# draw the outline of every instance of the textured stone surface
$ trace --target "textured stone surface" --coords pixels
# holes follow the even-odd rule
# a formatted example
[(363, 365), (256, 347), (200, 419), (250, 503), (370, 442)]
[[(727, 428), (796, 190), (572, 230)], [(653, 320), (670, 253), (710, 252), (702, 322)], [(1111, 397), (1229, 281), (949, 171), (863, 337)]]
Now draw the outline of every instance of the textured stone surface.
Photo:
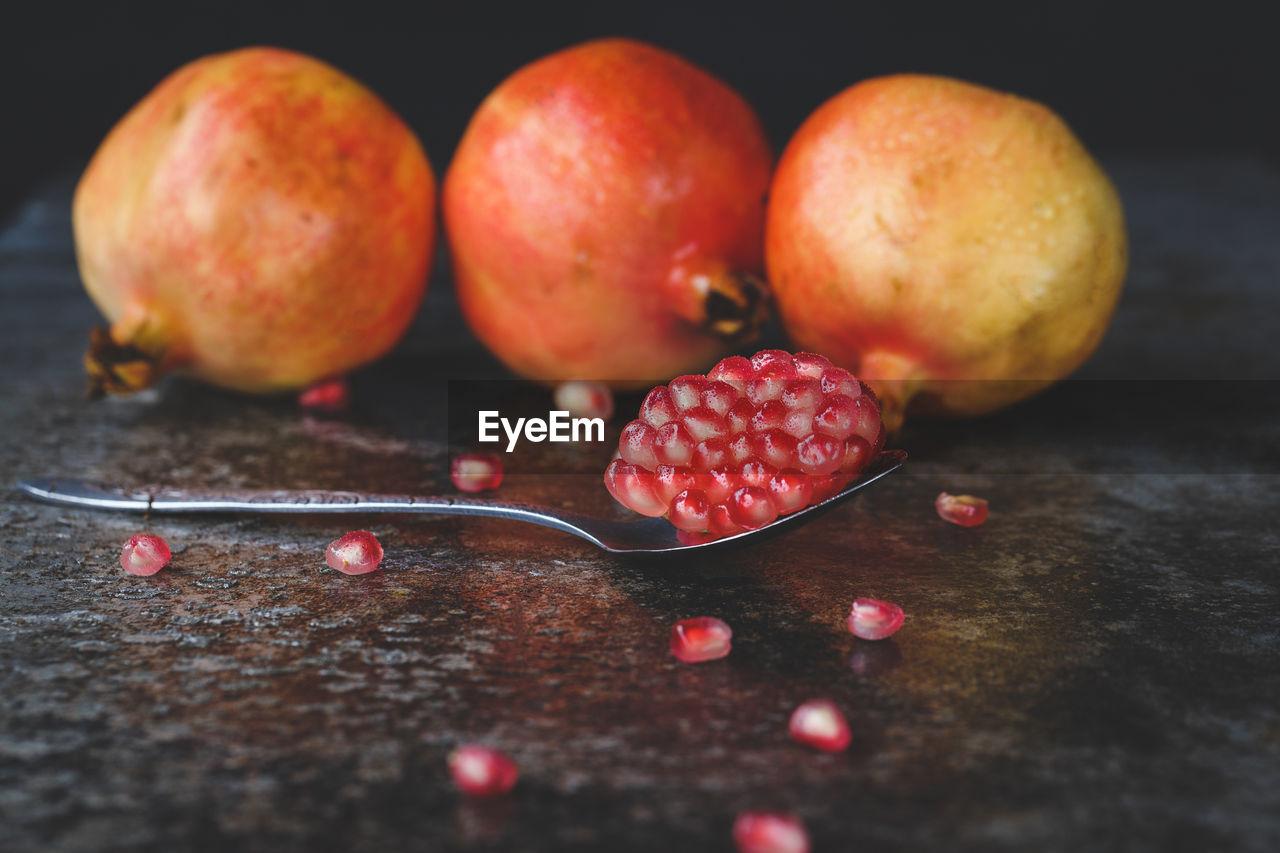
[[(78, 363), (85, 329), (97, 319), (76, 280), (67, 225), (69, 182), (48, 186), (0, 238), (0, 289), (6, 333), (0, 340), (0, 771), (0, 849), (246, 849), (729, 850), (732, 818), (742, 808), (795, 810), (809, 825), (817, 850), (1274, 850), (1280, 848), (1280, 540), (1274, 514), (1280, 503), (1280, 364), (1272, 340), (1280, 307), (1280, 173), (1246, 161), (1112, 162), (1134, 235), (1132, 276), (1112, 333), (1082, 378), (979, 423), (910, 425), (900, 443), (913, 453), (907, 468), (807, 528), (749, 549), (678, 561), (615, 560), (554, 531), (487, 521), (403, 518), (141, 518), (61, 509), (25, 501), (9, 483), (56, 472), (107, 480), (436, 492), (446, 490), (443, 379), (493, 372), (460, 324), (443, 269), (412, 335), (391, 359), (356, 376), (352, 415), (306, 418), (288, 401), (247, 400), (175, 381), (133, 399), (85, 402)], [(514, 794), (496, 802), (463, 802), (444, 769), (448, 749), (470, 739), (502, 747), (522, 764)], [(790, 741), (786, 720), (797, 703), (821, 695), (837, 701), (855, 732), (848, 753), (819, 755)], [(734, 653), (716, 663), (680, 665), (666, 651), (670, 624), (695, 615), (719, 615), (735, 628)], [(507, 496), (616, 512), (595, 478), (525, 475), (503, 485)], [(349, 578), (324, 567), (324, 545), (355, 526), (374, 530), (387, 550), (382, 572)], [(864, 594), (900, 602), (908, 622), (890, 642), (858, 642), (843, 627), (849, 601)], [(142, 528), (164, 535), (175, 551), (172, 566), (151, 579), (126, 576), (117, 565), (122, 542)], [(942, 490), (988, 497), (991, 520), (971, 531), (940, 522), (932, 498)]]

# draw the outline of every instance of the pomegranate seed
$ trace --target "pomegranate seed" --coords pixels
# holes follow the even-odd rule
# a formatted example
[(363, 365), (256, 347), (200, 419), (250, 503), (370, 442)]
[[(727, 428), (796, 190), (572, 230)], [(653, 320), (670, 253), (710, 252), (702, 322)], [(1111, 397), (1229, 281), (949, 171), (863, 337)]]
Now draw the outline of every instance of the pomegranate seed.
[(660, 386), (650, 392), (642, 404), (640, 411), (640, 419), (655, 429), (660, 428), (674, 419), (677, 415), (677, 411), (666, 386)]
[(298, 398), (298, 402), (303, 408), (334, 412), (346, 410), (349, 404), (349, 388), (345, 378), (339, 377), (320, 381), (314, 384), (302, 392)]
[(630, 423), (622, 431), (619, 444), (619, 455), (628, 463), (653, 471), (659, 465), (654, 449), (656, 434), (654, 428), (642, 421), (637, 420)]
[(745, 392), (746, 385), (755, 375), (755, 369), (749, 360), (741, 356), (732, 356), (724, 359), (708, 373), (708, 378), (726, 383), (733, 387), (740, 393)]
[(683, 662), (692, 663), (714, 660), (726, 657), (731, 650), (732, 629), (720, 619), (712, 617), (697, 617), (678, 621), (673, 627), (670, 639), (670, 648), (672, 655)]
[(368, 531), (352, 531), (329, 544), (325, 554), (326, 563), (332, 568), (343, 573), (351, 575), (365, 574), (377, 569), (383, 557), (383, 549), (376, 537)]
[(780, 515), (794, 512), (810, 504), (813, 496), (813, 488), (810, 478), (801, 472), (793, 470), (784, 470), (774, 474), (769, 483), (769, 490), (772, 500)]
[(968, 495), (951, 495), (942, 491), (935, 500), (935, 507), (939, 516), (945, 520), (961, 526), (969, 527), (978, 526), (986, 520), (988, 513), (988, 500)]
[(799, 353), (794, 356), (794, 363), (798, 377), (806, 379), (821, 379), (825, 372), (833, 367), (830, 361), (823, 356), (810, 353)]
[(451, 775), (458, 789), (465, 794), (475, 797), (489, 797), (507, 793), (515, 786), (519, 772), (518, 765), (502, 752), (482, 745), (471, 744), (458, 747), (448, 755), (447, 760)]
[(134, 534), (123, 547), (120, 562), (121, 567), (128, 573), (140, 576), (151, 576), (159, 571), (171, 560), (171, 551), (164, 539), (153, 534)]
[(881, 640), (894, 634), (902, 625), (905, 617), (902, 608), (893, 603), (871, 598), (858, 598), (853, 602), (848, 621), (848, 628), (855, 636), (868, 640)]
[(797, 707), (789, 719), (789, 731), (796, 741), (826, 752), (838, 752), (847, 748), (851, 741), (851, 734), (848, 724), (834, 702), (824, 699), (814, 699), (806, 702)]
[(671, 501), (668, 516), (672, 523), (680, 530), (688, 532), (703, 532), (707, 530), (709, 506), (706, 497), (699, 489), (688, 489), (681, 492)]
[(561, 383), (554, 392), (554, 401), (556, 409), (567, 411), (574, 417), (600, 418), (607, 421), (612, 417), (614, 410), (614, 401), (612, 392), (606, 383), (594, 381), (577, 380)]
[(451, 479), (455, 488), (465, 492), (478, 492), (498, 488), (503, 478), (503, 471), (500, 459), (494, 454), (463, 454), (453, 458), (450, 467)]
[(665, 515), (668, 504), (654, 494), (654, 474), (638, 466), (626, 463), (623, 459), (614, 459), (605, 472), (605, 484), (611, 495), (623, 505), (640, 514), (653, 517)]
[(727, 506), (730, 518), (741, 527), (748, 529), (757, 529), (765, 526), (777, 518), (778, 512), (766, 490), (755, 486), (745, 486), (736, 490), (730, 497)]
[(733, 837), (739, 853), (809, 853), (810, 843), (808, 834), (802, 822), (794, 816), (780, 813), (744, 812), (736, 818), (733, 829)]
[(704, 377), (694, 375), (679, 377), (671, 381), (668, 386), (670, 396), (678, 411), (685, 412), (695, 407), (699, 406), (706, 381)]
[[(834, 495), (870, 465), (883, 444), (884, 432), (874, 394), (857, 378), (819, 355), (765, 350), (748, 359), (740, 356), (727, 357), (704, 376), (681, 376), (648, 392), (637, 419), (623, 428), (616, 458), (605, 472), (606, 485), (615, 498), (633, 510), (649, 516), (664, 515), (686, 534), (705, 533), (723, 536), (768, 525), (781, 514), (793, 512)], [(701, 493), (676, 505), (675, 498), (689, 489)]]

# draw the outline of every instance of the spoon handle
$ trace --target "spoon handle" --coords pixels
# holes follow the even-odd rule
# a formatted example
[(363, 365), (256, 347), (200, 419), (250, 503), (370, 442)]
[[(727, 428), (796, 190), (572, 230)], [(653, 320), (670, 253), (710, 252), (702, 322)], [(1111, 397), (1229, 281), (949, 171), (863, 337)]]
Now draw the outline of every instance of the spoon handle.
[(163, 487), (154, 489), (124, 489), (96, 485), (79, 480), (45, 478), (20, 482), (18, 487), (33, 498), (50, 503), (85, 508), (163, 514), (238, 512), (273, 514), (337, 514), (382, 513), (484, 516), (524, 521), (581, 534), (579, 528), (534, 506), (469, 497), (365, 494), (343, 491), (313, 490), (228, 490)]

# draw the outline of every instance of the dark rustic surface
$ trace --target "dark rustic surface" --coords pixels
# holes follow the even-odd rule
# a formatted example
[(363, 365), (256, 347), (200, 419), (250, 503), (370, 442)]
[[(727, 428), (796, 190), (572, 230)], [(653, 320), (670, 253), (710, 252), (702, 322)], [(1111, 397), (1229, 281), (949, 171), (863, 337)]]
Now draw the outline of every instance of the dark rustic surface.
[[(907, 468), (810, 527), (750, 549), (680, 562), (620, 561), (551, 530), (451, 519), (155, 519), (65, 510), (25, 501), (9, 484), (55, 471), (108, 480), (433, 492), (446, 488), (440, 409), (445, 377), (491, 369), (460, 324), (442, 271), (413, 333), (392, 358), (354, 378), (354, 410), (342, 418), (305, 417), (288, 401), (245, 399), (178, 382), (130, 399), (85, 402), (78, 362), (85, 328), (97, 320), (75, 277), (68, 227), (69, 181), (47, 186), (0, 235), (0, 394), (0, 850), (211, 849), (729, 850), (732, 817), (743, 808), (795, 810), (809, 825), (817, 850), (1280, 850), (1280, 553), (1276, 317), (1280, 315), (1280, 173), (1248, 160), (1112, 161), (1134, 240), (1132, 274), (1111, 336), (1077, 380), (984, 422), (910, 425), (900, 443), (913, 453)], [(517, 791), (499, 802), (466, 803), (449, 784), (443, 758), (457, 742), (497, 744), (522, 764)], [(820, 756), (789, 742), (785, 721), (796, 703), (831, 696), (849, 715), (856, 737), (847, 754)], [(680, 665), (665, 650), (672, 621), (703, 614), (723, 617), (737, 632), (728, 660)], [(331, 538), (360, 525), (376, 531), (387, 551), (383, 572), (353, 579), (327, 570), (321, 554)], [(528, 475), (503, 487), (509, 496), (611, 511), (596, 478)], [(891, 642), (855, 641), (842, 626), (850, 599), (871, 594), (902, 603), (909, 621)], [(145, 526), (174, 545), (173, 566), (151, 579), (126, 576), (118, 567), (120, 544)], [(986, 495), (993, 511), (985, 527), (967, 531), (939, 521), (931, 502), (939, 490)]]

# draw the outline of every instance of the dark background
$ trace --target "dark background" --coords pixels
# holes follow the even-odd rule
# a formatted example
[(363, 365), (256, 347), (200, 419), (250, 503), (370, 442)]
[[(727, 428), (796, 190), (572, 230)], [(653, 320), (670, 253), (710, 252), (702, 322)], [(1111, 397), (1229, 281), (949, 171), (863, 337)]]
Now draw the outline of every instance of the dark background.
[(167, 74), (200, 55), (255, 44), (286, 46), (320, 57), (360, 79), (382, 95), (419, 134), (438, 173), (442, 173), (473, 109), (507, 74), (533, 59), (585, 39), (628, 34), (676, 51), (724, 78), (757, 107), (778, 149), (809, 112), (827, 98), (865, 77), (904, 71), (946, 74), (1029, 96), (1057, 109), (1095, 153), (1220, 153), (1280, 159), (1275, 101), (1280, 75), (1266, 27), (1251, 14), (1220, 3), (1197, 8), (1194, 16), (1152, 4), (1095, 3), (1009, 4), (856, 2), (835, 4), (672, 4), (602, 2), (495, 4), (351, 2), (339, 5), (224, 2), (37, 3), (7, 14), (0, 28), (0, 71), (6, 87), (0, 148), (0, 222), (7, 220), (25, 195), (56, 171), (80, 170), (110, 126)]

